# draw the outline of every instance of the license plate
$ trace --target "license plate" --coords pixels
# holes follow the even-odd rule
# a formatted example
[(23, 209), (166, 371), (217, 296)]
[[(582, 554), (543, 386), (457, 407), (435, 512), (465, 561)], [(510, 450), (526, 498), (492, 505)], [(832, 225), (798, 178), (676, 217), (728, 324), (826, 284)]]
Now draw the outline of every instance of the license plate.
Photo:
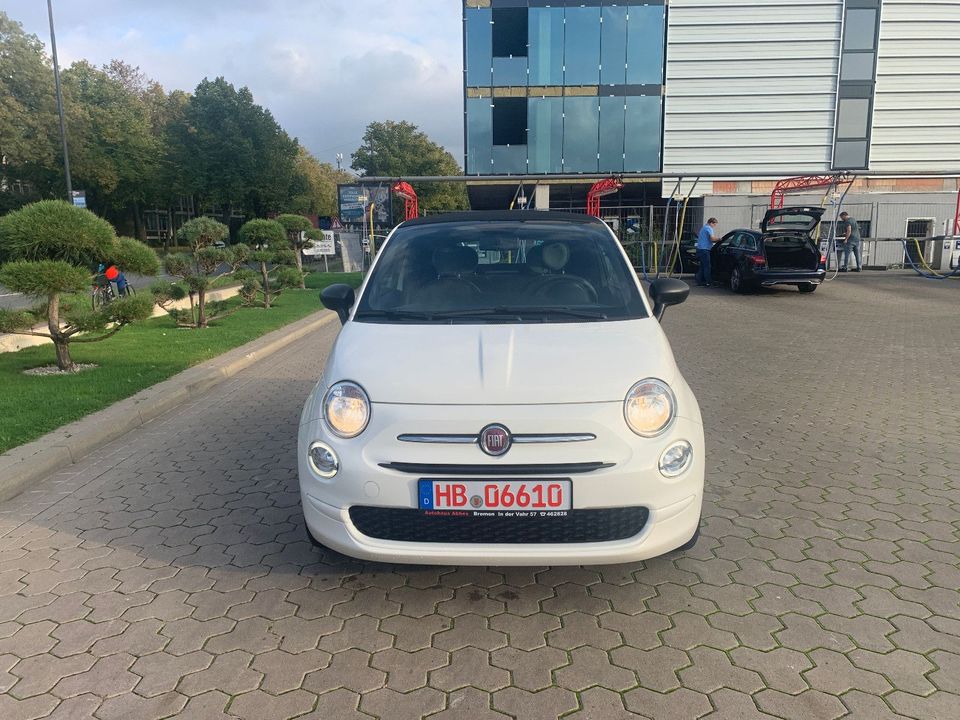
[(572, 508), (572, 482), (568, 479), (546, 480), (450, 480), (420, 479), (418, 488), (420, 510), (503, 511), (547, 511), (568, 510)]

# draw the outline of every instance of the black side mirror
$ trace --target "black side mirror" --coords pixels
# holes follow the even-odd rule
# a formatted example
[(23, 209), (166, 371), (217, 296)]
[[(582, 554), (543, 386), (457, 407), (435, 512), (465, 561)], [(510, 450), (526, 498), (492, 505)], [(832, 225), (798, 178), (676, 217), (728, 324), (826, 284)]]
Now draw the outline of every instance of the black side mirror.
[(344, 284), (333, 284), (323, 289), (320, 296), (322, 304), (328, 309), (335, 311), (338, 315), (342, 324), (345, 324), (349, 316), (349, 312), (355, 301), (355, 295), (354, 290), (351, 286)]
[(689, 294), (690, 288), (688, 284), (680, 280), (672, 278), (661, 278), (652, 282), (649, 289), (650, 294), (654, 302), (653, 314), (660, 321), (667, 306), (676, 305), (685, 301)]

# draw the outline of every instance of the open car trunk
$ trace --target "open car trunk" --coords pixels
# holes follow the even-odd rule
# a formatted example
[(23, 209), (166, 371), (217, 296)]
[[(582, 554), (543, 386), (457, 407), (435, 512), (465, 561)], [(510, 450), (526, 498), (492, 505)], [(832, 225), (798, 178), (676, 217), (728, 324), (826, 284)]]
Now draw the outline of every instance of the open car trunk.
[(820, 254), (819, 249), (810, 237), (803, 233), (786, 233), (776, 232), (766, 235), (763, 239), (764, 250), (768, 269), (776, 271), (796, 270), (815, 271), (820, 265)]
[(820, 263), (820, 251), (810, 234), (817, 227), (824, 212), (823, 208), (806, 206), (769, 209), (766, 213), (761, 223), (762, 240), (768, 268), (775, 271), (799, 270), (806, 271), (816, 271)]

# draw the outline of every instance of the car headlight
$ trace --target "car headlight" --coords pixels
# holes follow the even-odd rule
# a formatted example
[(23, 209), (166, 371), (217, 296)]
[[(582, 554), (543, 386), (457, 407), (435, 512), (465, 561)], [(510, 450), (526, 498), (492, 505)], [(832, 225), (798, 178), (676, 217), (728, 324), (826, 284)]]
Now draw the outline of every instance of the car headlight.
[(334, 450), (323, 442), (315, 441), (310, 445), (308, 453), (308, 459), (313, 470), (318, 475), (325, 478), (331, 478), (336, 475), (339, 469), (339, 460)]
[(663, 433), (671, 425), (676, 413), (676, 401), (673, 392), (665, 382), (655, 378), (649, 378), (636, 383), (628, 392), (624, 401), (624, 417), (631, 430), (637, 434), (646, 437), (654, 437)]
[(323, 407), (326, 423), (334, 434), (342, 438), (353, 438), (363, 432), (369, 422), (370, 412), (370, 403), (364, 390), (358, 385), (352, 382), (345, 381), (336, 383), (330, 387), (324, 398)]
[(681, 440), (668, 447), (662, 454), (659, 461), (659, 468), (662, 475), (669, 478), (677, 477), (687, 470), (691, 464), (693, 459), (693, 452), (692, 447), (688, 441)]

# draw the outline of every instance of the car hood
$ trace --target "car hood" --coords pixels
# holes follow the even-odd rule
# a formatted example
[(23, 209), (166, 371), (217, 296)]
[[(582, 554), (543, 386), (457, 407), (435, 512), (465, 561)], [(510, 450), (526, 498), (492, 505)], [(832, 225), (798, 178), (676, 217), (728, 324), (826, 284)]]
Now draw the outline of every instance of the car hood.
[(761, 232), (774, 231), (796, 231), (811, 232), (818, 224), (824, 212), (824, 208), (816, 207), (788, 207), (767, 210), (763, 219), (760, 224)]
[(672, 383), (677, 371), (672, 351), (659, 323), (653, 318), (637, 320), (580, 323), (415, 325), (349, 322), (343, 327), (328, 360), (324, 376), (325, 386), (341, 380), (352, 380), (364, 387), (373, 403), (438, 404), (536, 404), (622, 401), (633, 383), (653, 376)]

